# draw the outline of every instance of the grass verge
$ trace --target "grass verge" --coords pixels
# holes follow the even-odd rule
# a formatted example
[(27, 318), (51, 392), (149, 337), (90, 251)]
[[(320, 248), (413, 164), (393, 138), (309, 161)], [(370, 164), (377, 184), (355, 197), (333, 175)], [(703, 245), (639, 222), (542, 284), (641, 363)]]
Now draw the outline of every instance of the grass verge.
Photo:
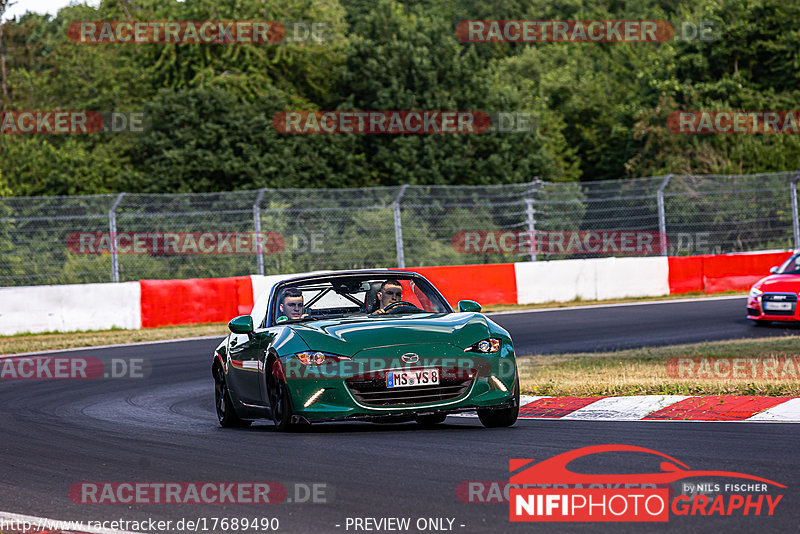
[(198, 325), (185, 325), (135, 330), (116, 329), (99, 331), (88, 331), (64, 333), (51, 333), (21, 334), (10, 336), (0, 336), (0, 355), (29, 352), (130, 343), (145, 341), (154, 341), (218, 335), (220, 339), (225, 336), (228, 331), (224, 323)]
[(666, 363), (670, 358), (689, 357), (767, 358), (772, 357), (797, 357), (800, 352), (800, 336), (791, 336), (705, 343), (636, 349), (604, 353), (585, 353), (519, 357), (518, 363), (522, 393), (530, 395), (565, 396), (611, 396), (657, 394), (698, 395), (722, 395), (800, 396), (800, 369), (792, 378), (764, 380), (740, 379), (681, 379), (668, 376)]

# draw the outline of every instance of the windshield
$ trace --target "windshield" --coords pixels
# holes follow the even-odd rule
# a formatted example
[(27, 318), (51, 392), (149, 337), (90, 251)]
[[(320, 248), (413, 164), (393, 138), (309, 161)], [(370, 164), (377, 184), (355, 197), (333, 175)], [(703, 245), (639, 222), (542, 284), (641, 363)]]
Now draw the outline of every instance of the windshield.
[(339, 277), (305, 282), (301, 281), (282, 286), (276, 293), (273, 317), (273, 324), (355, 316), (370, 316), (375, 317), (430, 313), (447, 313), (451, 311), (448, 305), (437, 291), (423, 279), (411, 276), (399, 276), (392, 274), (386, 277), (364, 276)]
[(779, 274), (800, 274), (800, 254), (795, 254), (785, 261), (779, 268), (777, 272)]

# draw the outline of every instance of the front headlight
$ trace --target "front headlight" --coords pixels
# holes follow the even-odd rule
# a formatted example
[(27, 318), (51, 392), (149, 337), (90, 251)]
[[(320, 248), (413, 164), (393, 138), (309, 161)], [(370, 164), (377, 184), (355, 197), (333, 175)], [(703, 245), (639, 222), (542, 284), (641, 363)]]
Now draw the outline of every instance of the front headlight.
[(326, 363), (333, 363), (347, 360), (351, 360), (351, 358), (318, 351), (307, 351), (295, 354), (295, 356), (299, 361), (305, 365), (322, 365)]
[(749, 298), (756, 298), (760, 296), (760, 295), (764, 292), (760, 290), (754, 287), (750, 290), (749, 294)]
[(483, 354), (496, 352), (500, 350), (502, 343), (500, 339), (494, 338), (487, 338), (489, 339), (482, 340), (472, 345), (464, 350), (464, 352), (474, 352), (483, 353)]

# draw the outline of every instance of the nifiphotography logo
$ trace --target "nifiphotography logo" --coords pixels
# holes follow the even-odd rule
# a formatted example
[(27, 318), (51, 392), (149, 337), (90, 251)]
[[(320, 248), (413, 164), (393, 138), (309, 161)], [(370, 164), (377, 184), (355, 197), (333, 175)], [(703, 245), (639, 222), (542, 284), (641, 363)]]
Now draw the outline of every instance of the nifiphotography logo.
[[(630, 445), (611, 444), (585, 447), (563, 453), (531, 465), (532, 459), (511, 459), (508, 467), (513, 474), (510, 478), (509, 520), (515, 522), (668, 522), (671, 513), (677, 516), (732, 516), (737, 515), (772, 516), (783, 495), (767, 493), (769, 487), (786, 488), (782, 484), (763, 478), (738, 472), (694, 470), (678, 460), (655, 450)], [(632, 452), (656, 455), (664, 459), (660, 464), (661, 472), (632, 474), (584, 474), (568, 470), (567, 465), (575, 460), (595, 454), (609, 452)], [(713, 490), (716, 495), (694, 491), (699, 485), (691, 483), (681, 483), (684, 490), (691, 494), (670, 495), (669, 484), (697, 477), (703, 478), (702, 488)], [(708, 477), (720, 477), (728, 479), (746, 479), (748, 483), (708, 483)]]

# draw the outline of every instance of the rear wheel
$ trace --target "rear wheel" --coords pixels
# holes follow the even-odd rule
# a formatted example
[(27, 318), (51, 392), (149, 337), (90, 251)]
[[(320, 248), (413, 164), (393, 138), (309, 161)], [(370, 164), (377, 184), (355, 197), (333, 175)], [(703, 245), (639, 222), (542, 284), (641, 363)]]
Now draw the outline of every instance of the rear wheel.
[(420, 415), (415, 418), (417, 423), (422, 426), (427, 427), (431, 427), (439, 424), (445, 421), (447, 414), (431, 414), (429, 415)]
[(291, 420), (293, 415), (289, 395), (289, 391), (285, 381), (281, 376), (276, 376), (276, 361), (272, 365), (272, 370), (267, 376), (267, 390), (271, 413), (277, 431), (282, 432), (288, 431), (292, 428)]
[(235, 413), (234, 405), (230, 395), (222, 368), (216, 365), (215, 370), (215, 405), (219, 423), (223, 427), (248, 427), (252, 422), (243, 420)]
[(512, 404), (510, 407), (501, 409), (478, 409), (477, 412), (480, 420), (483, 425), (488, 428), (499, 427), (508, 427), (513, 425), (516, 421), (518, 417), (520, 399), (519, 382), (518, 377), (515, 381), (512, 397)]

